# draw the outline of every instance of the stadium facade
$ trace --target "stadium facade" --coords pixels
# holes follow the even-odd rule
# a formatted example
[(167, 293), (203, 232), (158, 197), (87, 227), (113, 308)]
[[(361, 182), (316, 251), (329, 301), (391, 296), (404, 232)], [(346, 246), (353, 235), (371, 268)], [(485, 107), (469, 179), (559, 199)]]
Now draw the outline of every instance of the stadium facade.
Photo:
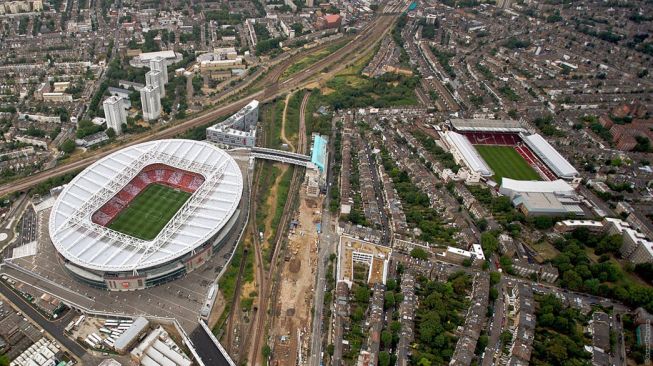
[[(243, 190), (243, 179), (240, 169), (234, 159), (224, 151), (208, 143), (177, 139), (148, 142), (128, 147), (105, 157), (88, 167), (78, 175), (63, 189), (51, 211), (49, 225), (50, 236), (64, 266), (72, 277), (91, 286), (112, 291), (126, 291), (146, 288), (176, 279), (204, 264), (214, 252), (226, 243), (238, 226), (239, 208)], [(143, 240), (109, 228), (111, 222), (127, 209), (134, 198), (152, 184), (163, 185), (172, 189), (187, 192), (190, 196), (152, 240)]]

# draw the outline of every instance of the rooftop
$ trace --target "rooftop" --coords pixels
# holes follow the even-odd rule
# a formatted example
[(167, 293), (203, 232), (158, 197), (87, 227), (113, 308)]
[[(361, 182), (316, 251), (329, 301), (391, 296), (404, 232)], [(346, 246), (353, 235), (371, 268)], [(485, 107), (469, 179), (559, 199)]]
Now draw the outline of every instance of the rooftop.
[[(82, 267), (102, 271), (124, 271), (151, 268), (171, 261), (202, 245), (224, 227), (235, 212), (242, 194), (243, 181), (241, 171), (232, 157), (222, 150), (208, 143), (188, 140), (175, 139), (154, 141), (131, 146), (100, 159), (78, 175), (67, 185), (59, 196), (51, 211), (49, 225), (51, 239), (58, 252), (72, 262)], [(93, 223), (90, 218), (92, 214), (126, 185), (146, 166), (155, 163), (161, 163), (180, 169), (198, 173), (204, 176), (206, 182), (199, 187), (153, 240), (147, 242)]]

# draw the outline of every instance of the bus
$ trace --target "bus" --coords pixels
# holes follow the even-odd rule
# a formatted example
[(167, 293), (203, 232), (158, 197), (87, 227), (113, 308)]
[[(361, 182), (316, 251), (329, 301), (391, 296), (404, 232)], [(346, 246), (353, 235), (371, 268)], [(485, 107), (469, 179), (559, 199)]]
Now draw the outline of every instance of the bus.
[(71, 333), (75, 326), (75, 321), (71, 321), (64, 329), (65, 333)]
[(85, 316), (83, 315), (82, 315), (75, 321), (74, 325), (74, 329), (78, 329), (79, 325), (85, 320)]

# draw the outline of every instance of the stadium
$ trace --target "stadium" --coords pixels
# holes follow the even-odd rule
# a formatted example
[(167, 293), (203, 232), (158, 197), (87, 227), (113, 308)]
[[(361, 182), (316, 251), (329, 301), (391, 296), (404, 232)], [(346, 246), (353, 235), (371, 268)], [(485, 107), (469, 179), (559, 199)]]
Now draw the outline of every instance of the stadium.
[(573, 180), (578, 174), (577, 170), (539, 134), (530, 134), (520, 121), (507, 120), (459, 119), (452, 119), (447, 122), (448, 131), (444, 132), (444, 142), (448, 145), (456, 160), (468, 168), (473, 176), (493, 179), (500, 183), (504, 177), (519, 180), (534, 180), (555, 181), (556, 179)]
[(176, 139), (148, 142), (125, 148), (99, 160), (77, 175), (61, 192), (50, 213), (49, 227), (50, 237), (63, 265), (71, 276), (93, 287), (114, 291), (126, 291), (146, 288), (176, 279), (202, 265), (218, 249), (223, 245), (236, 227), (243, 190), (243, 177), (235, 160), (223, 150), (204, 142)]

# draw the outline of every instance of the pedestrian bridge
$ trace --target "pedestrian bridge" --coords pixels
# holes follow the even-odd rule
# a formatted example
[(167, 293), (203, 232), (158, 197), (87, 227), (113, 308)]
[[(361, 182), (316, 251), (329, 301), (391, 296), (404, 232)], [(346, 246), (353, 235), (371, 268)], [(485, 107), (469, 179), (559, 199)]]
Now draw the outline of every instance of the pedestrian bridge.
[(252, 156), (258, 159), (262, 159), (275, 161), (284, 163), (297, 165), (315, 169), (316, 165), (311, 162), (310, 156), (292, 152), (260, 147), (253, 147), (251, 151), (252, 151)]

